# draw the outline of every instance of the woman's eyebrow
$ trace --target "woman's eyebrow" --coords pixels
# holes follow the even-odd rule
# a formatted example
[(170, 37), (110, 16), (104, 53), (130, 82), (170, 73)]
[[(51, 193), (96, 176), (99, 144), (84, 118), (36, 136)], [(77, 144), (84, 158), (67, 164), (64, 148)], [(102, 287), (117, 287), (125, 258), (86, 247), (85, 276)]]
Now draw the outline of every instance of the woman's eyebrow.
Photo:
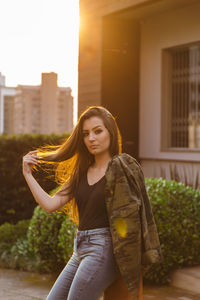
[(97, 127), (101, 127), (101, 125), (98, 125), (93, 128), (91, 129), (93, 130), (99, 128)]
[[(92, 128), (92, 130), (94, 130), (98, 128), (99, 127), (101, 127), (101, 125), (98, 125)], [(83, 132), (88, 132), (88, 130), (86, 129), (84, 130), (83, 128)]]

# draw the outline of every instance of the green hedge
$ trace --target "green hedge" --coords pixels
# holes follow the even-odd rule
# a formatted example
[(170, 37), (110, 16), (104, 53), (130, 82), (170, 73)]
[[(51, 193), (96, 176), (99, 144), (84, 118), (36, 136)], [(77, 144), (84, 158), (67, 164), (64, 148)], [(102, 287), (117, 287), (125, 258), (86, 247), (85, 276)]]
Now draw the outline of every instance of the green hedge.
[[(22, 174), (22, 157), (28, 152), (37, 148), (49, 144), (54, 145), (61, 143), (69, 134), (59, 135), (24, 134), (25, 135), (14, 135), (10, 136), (4, 135), (0, 135), (0, 168), (1, 172), (0, 189), (0, 197), (1, 201), (0, 212), (0, 224), (7, 222), (15, 224), (18, 221), (24, 219), (30, 219), (36, 204)], [(53, 173), (50, 172), (49, 176), (40, 169), (39, 172), (35, 173), (34, 175), (44, 189), (48, 192), (53, 189), (56, 185), (53, 179)]]
[(159, 234), (162, 251), (164, 259), (162, 263), (154, 264), (145, 276), (146, 280), (151, 282), (164, 283), (170, 282), (170, 274), (175, 269), (188, 266), (192, 266), (200, 264), (200, 257), (199, 253), (200, 245), (200, 240), (199, 236), (200, 228), (200, 190), (196, 190), (179, 182), (160, 179), (148, 178), (150, 179), (146, 179), (146, 183), (149, 196), (152, 206)]
[(77, 227), (68, 217), (65, 217), (64, 221), (63, 221), (59, 232), (58, 241), (59, 241), (58, 246), (59, 251), (57, 256), (65, 262), (67, 262), (70, 258), (73, 251), (74, 240), (75, 234)]
[(39, 270), (39, 268), (33, 268), (32, 260), (34, 261), (34, 265), (39, 264), (37, 258), (34, 253), (30, 250), (27, 239), (27, 232), (30, 220), (23, 220), (14, 225), (7, 222), (0, 226), (0, 267), (4, 268), (8, 268), (28, 270)]
[[(30, 223), (27, 234), (28, 241), (31, 251), (33, 251), (39, 260), (41, 265), (40, 268), (43, 272), (55, 271), (55, 261), (56, 263), (56, 270), (60, 270), (64, 266), (71, 256), (73, 249), (74, 236), (76, 231), (77, 227), (69, 218), (69, 217), (62, 213), (56, 213), (56, 212), (48, 214), (38, 205), (34, 210), (33, 216)], [(50, 195), (55, 193), (58, 187), (50, 192)]]
[(7, 243), (13, 244), (20, 238), (25, 237), (30, 223), (30, 220), (21, 220), (15, 225), (11, 224), (7, 222), (1, 225), (0, 228), (0, 244), (4, 244), (2, 243), (9, 244)]
[(32, 219), (30, 220), (19, 221), (16, 225), (6, 223), (0, 226), (0, 267), (4, 267), (32, 271), (38, 271), (43, 273), (56, 272), (60, 272), (61, 270), (69, 259), (73, 250), (73, 244), (76, 227), (69, 219), (66, 215), (55, 213), (47, 214), (40, 206), (36, 206)]
[[(200, 230), (200, 191), (187, 187), (183, 184), (173, 181), (148, 178), (146, 182), (148, 192), (159, 234), (163, 257), (163, 261), (159, 263), (153, 264), (144, 277), (144, 282), (163, 284), (170, 282), (170, 276), (172, 271), (178, 268), (200, 264), (200, 258), (199, 254), (200, 244), (199, 234)], [(28, 240), (19, 241), (12, 247), (13, 255), (18, 256), (18, 261), (24, 266), (20, 258), (19, 251), (24, 252), (24, 259), (30, 269), (30, 263), (31, 259), (27, 259), (27, 257), (33, 257), (34, 253), (38, 270), (47, 272), (59, 270), (66, 262), (72, 253), (74, 235), (76, 228), (72, 223), (67, 216), (55, 213), (49, 214), (45, 213), (40, 207), (36, 207), (28, 231)], [(4, 233), (1, 230), (3, 224), (0, 228), (0, 234)], [(10, 230), (7, 231), (10, 237)]]
[(33, 217), (32, 217), (28, 231), (28, 242), (30, 246), (34, 253), (38, 256), (41, 261), (44, 261), (45, 271), (53, 271), (56, 265), (57, 268), (59, 264), (63, 265), (63, 259), (59, 253), (59, 245), (58, 247), (59, 242), (58, 238), (60, 229), (65, 217), (63, 214), (53, 213), (49, 214), (44, 211), (40, 206), (37, 206), (34, 211)]

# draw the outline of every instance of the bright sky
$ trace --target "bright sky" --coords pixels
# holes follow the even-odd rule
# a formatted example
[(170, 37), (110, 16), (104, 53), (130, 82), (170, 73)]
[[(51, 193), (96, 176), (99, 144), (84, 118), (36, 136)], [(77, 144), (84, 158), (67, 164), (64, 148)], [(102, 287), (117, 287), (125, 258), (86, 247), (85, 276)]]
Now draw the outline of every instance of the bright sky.
[(75, 107), (76, 105), (77, 97), (78, 39), (79, 11), (78, 6), (78, 0), (0, 0), (0, 71), (6, 78), (6, 86), (15, 86), (19, 84), (30, 85), (39, 85), (41, 82), (41, 72), (54, 72), (58, 73), (58, 85), (63, 87), (70, 86), (72, 89), (72, 94), (75, 99)]

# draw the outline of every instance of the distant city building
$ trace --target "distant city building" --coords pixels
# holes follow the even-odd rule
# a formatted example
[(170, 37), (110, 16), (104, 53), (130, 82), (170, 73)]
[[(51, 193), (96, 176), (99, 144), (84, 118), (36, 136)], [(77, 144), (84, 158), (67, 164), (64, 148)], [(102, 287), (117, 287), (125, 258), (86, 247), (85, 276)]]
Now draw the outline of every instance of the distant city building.
[(0, 86), (5, 86), (5, 76), (1, 74), (3, 73), (0, 72)]
[(71, 94), (71, 88), (67, 87), (57, 87), (57, 74), (52, 72), (53, 73), (42, 73), (42, 82), (40, 86), (19, 85), (15, 88), (12, 89), (15, 90), (14, 97), (8, 96), (4, 97), (4, 103), (2, 106), (4, 109), (2, 115), (2, 119), (4, 119), (4, 123), (1, 128), (1, 133), (5, 132), (9, 134), (12, 133), (18, 134), (25, 133), (40, 133), (45, 134), (58, 133), (71, 132), (73, 128), (73, 98)]
[(5, 84), (5, 75), (4, 77), (0, 71), (0, 134), (5, 133), (9, 134), (13, 133), (13, 119), (14, 103), (14, 99), (16, 92), (16, 88), (12, 87), (6, 87)]

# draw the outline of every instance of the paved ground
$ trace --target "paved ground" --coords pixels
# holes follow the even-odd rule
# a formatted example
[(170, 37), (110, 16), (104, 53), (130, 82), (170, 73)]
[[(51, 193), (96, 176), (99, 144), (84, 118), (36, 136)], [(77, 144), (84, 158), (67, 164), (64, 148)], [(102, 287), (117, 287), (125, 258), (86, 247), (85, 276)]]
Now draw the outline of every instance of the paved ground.
[[(22, 272), (12, 270), (4, 269), (0, 269), (0, 300), (45, 300), (49, 290), (53, 283), (55, 278), (48, 275), (40, 275), (32, 273)], [(174, 288), (169, 286), (165, 286), (161, 287), (144, 287), (144, 300), (200, 300), (200, 295), (195, 295), (187, 292), (183, 290)]]
[(51, 277), (46, 275), (39, 275), (37, 274), (11, 270), (5, 269), (0, 269), (0, 299), (3, 300), (41, 300), (45, 299), (51, 286), (53, 281)]

